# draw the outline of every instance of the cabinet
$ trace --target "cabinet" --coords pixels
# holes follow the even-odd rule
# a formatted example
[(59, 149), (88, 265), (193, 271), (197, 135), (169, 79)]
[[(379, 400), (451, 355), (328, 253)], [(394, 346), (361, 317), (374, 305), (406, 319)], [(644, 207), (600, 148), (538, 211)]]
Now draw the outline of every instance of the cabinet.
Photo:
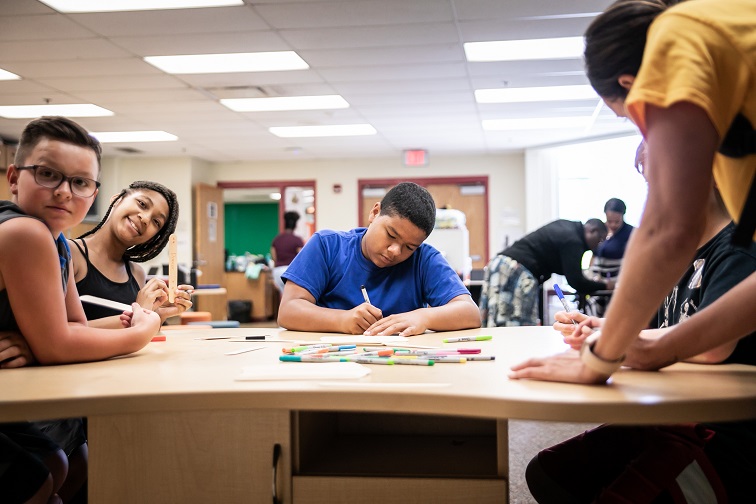
[(291, 503), (290, 476), (290, 413), (283, 410), (257, 410), (252, 409), (170, 412), (88, 416), (88, 431), (90, 445), (99, 447), (89, 452), (89, 498), (92, 503), (152, 503), (159, 504), (173, 502), (198, 503), (271, 503), (272, 480), (280, 503)]
[(252, 319), (259, 321), (268, 320), (274, 317), (276, 310), (274, 304), (274, 293), (275, 287), (272, 280), (272, 275), (270, 271), (264, 269), (260, 273), (257, 279), (248, 279), (243, 272), (226, 271), (225, 276), (225, 284), (228, 300), (252, 300)]

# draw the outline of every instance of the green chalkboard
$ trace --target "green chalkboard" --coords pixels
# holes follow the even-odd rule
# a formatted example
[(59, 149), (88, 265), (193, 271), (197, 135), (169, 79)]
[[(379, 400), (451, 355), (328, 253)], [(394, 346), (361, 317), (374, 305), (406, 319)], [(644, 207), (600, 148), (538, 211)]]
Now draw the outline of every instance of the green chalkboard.
[(225, 211), (225, 247), (230, 255), (242, 255), (246, 252), (264, 255), (269, 254), (271, 242), (279, 232), (278, 215), (279, 217), (278, 203), (228, 203), (224, 205)]

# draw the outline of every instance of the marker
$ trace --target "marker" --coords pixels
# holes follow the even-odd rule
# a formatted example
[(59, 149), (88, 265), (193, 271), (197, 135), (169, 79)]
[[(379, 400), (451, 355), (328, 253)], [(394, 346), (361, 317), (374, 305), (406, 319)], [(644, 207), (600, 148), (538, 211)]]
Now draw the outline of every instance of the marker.
[(432, 357), (428, 356), (429, 359), (435, 362), (444, 363), (467, 363), (467, 357), (446, 356), (442, 356)]
[(268, 335), (258, 335), (256, 336), (245, 336), (245, 340), (265, 340)]
[(279, 355), (279, 360), (283, 362), (344, 362), (343, 358), (335, 356), (327, 356), (317, 355), (319, 356), (309, 355), (302, 356), (296, 355)]
[(432, 366), (435, 364), (434, 360), (428, 359), (398, 359), (394, 360), (394, 364), (403, 365), (411, 365), (428, 366)]
[[(495, 360), (495, 356), (481, 355), (465, 355), (464, 358), (468, 361), (490, 361)], [(429, 358), (433, 358), (431, 357), (429, 356)]]
[(361, 357), (358, 355), (353, 356), (347, 356), (342, 358), (343, 361), (353, 362), (365, 364), (375, 364), (394, 365), (395, 361), (392, 359), (381, 358), (365, 357)]
[(365, 303), (370, 304), (371, 304), (368, 294), (364, 285), (361, 285), (361, 290)]
[[(572, 311), (571, 308), (566, 300), (562, 291), (558, 285), (559, 284), (554, 284), (554, 289), (565, 310), (568, 312)], [(576, 321), (572, 319), (571, 320), (573, 324), (574, 325), (578, 325)]]
[(469, 336), (454, 338), (449, 338), (441, 340), (445, 343), (463, 342), (476, 341), (484, 341), (491, 340), (492, 336), (488, 335), (486, 336)]

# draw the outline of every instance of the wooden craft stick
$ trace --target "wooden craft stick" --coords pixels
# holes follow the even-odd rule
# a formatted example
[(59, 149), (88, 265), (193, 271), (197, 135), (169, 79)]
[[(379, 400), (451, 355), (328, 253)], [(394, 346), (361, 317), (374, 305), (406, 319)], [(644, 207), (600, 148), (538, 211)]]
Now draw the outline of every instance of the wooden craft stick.
[(175, 233), (170, 235), (168, 244), (169, 250), (169, 278), (168, 283), (169, 293), (168, 299), (170, 303), (175, 303), (175, 291), (177, 288), (177, 262), (176, 237)]

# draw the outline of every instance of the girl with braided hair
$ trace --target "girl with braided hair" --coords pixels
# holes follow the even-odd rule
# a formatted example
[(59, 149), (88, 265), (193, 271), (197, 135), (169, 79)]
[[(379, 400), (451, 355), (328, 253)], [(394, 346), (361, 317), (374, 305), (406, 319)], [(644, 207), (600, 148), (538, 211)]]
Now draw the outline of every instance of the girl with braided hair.
[[(179, 209), (175, 193), (161, 184), (148, 181), (136, 181), (111, 198), (111, 203), (101, 222), (92, 230), (73, 240), (69, 240), (74, 268), (74, 277), (79, 294), (88, 294), (128, 304), (135, 301), (145, 308), (154, 310), (164, 322), (167, 318), (178, 315), (192, 306), (190, 298), (193, 287), (189, 285), (179, 285), (175, 293), (175, 303), (168, 304), (168, 286), (163, 279), (153, 278), (146, 282), (146, 272), (138, 263), (153, 259), (162, 251), (176, 227)], [(123, 322), (119, 318), (119, 311), (110, 308), (84, 303), (85, 312), (90, 325), (102, 327), (119, 327)]]

